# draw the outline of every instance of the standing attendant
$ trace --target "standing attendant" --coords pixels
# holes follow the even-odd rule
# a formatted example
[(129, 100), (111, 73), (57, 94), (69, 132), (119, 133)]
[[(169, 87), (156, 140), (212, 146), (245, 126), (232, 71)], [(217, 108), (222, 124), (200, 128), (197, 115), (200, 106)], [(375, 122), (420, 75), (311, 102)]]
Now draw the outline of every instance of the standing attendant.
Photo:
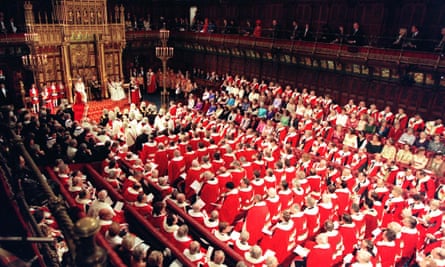
[(42, 83), (42, 91), (41, 93), (43, 105), (48, 109), (51, 109), (51, 94), (50, 85), (48, 82), (46, 86), (45, 85), (44, 87)]
[(141, 95), (138, 83), (137, 82), (135, 77), (131, 77), (130, 84), (130, 85), (129, 103), (135, 103), (138, 107), (141, 99)]
[(65, 88), (63, 83), (64, 82), (60, 81), (57, 86), (58, 97), (59, 99), (59, 103), (63, 103), (62, 102), (61, 100), (66, 98)]
[(359, 46), (363, 45), (364, 41), (364, 37), (362, 32), (360, 28), (360, 26), (358, 22), (354, 22), (353, 25), (353, 31), (352, 33), (349, 37), (347, 43), (348, 41), (348, 44)]
[(80, 122), (85, 118), (86, 118), (88, 106), (87, 105), (87, 95), (85, 90), (85, 86), (82, 80), (82, 78), (79, 78), (76, 82), (74, 87), (75, 89), (74, 103), (73, 107), (74, 115), (74, 120)]
[(147, 72), (147, 92), (148, 94), (152, 94), (156, 92), (157, 87), (156, 82), (156, 76), (152, 69), (149, 69)]
[(93, 94), (94, 100), (101, 100), (101, 94), (102, 94), (101, 90), (101, 86), (96, 76), (92, 76), (92, 78), (90, 82), (90, 90)]
[(53, 82), (51, 83), (50, 92), (50, 96), (51, 102), (52, 112), (53, 114), (56, 108), (57, 108), (59, 103), (58, 102), (58, 92), (57, 87), (55, 82)]
[(5, 105), (6, 105), (10, 104), (10, 93), (8, 89), (6, 87), (4, 83), (1, 83), (0, 86), (0, 106)]
[(38, 113), (39, 111), (39, 93), (38, 89), (35, 84), (32, 84), (32, 86), (30, 90), (29, 91), (29, 95), (31, 102), (32, 108), (32, 112), (34, 113)]
[(261, 20), (256, 20), (255, 24), (256, 24), (253, 32), (253, 36), (257, 38), (261, 37), (262, 33), (262, 31)]

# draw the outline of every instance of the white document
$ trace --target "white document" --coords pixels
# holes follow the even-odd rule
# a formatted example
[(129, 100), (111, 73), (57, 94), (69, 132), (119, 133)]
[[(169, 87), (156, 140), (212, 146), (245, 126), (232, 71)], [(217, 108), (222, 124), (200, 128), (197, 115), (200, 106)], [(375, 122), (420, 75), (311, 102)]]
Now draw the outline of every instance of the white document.
[(121, 211), (123, 207), (124, 203), (120, 201), (117, 201), (115, 205), (114, 210), (119, 211)]
[(230, 233), (230, 238), (235, 241), (236, 240), (238, 240), (240, 236), (240, 232), (234, 231), (232, 231), (231, 235)]
[(198, 194), (202, 186), (201, 183), (196, 180), (189, 186)]
[(310, 250), (299, 245), (294, 249), (294, 251), (295, 253), (303, 257), (307, 257), (308, 253), (310, 252)]

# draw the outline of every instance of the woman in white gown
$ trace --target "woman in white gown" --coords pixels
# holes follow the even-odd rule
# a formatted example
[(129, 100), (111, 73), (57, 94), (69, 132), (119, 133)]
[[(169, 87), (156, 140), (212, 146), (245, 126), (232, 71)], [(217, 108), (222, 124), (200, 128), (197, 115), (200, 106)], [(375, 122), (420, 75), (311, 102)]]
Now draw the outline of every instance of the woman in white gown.
[(122, 82), (115, 79), (115, 81), (111, 81), (111, 79), (108, 83), (108, 88), (110, 95), (110, 99), (113, 101), (118, 101), (126, 98), (126, 96), (123, 88), (123, 84)]

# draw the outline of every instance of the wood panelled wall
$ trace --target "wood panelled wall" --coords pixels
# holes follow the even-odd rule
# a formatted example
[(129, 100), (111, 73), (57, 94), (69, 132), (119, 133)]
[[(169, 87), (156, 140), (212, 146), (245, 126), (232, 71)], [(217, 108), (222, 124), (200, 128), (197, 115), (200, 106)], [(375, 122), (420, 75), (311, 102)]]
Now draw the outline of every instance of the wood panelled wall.
[(179, 50), (174, 62), (175, 67), (185, 69), (191, 66), (208, 71), (215, 71), (220, 74), (225, 73), (245, 75), (249, 79), (255, 78), (278, 82), (283, 86), (289, 84), (300, 89), (307, 88), (316, 90), (318, 95), (330, 94), (337, 103), (344, 105), (351, 98), (357, 101), (364, 100), (368, 104), (375, 103), (380, 110), (389, 104), (394, 112), (399, 108), (403, 108), (410, 114), (418, 113), (422, 114), (425, 118), (432, 119), (439, 117), (443, 118), (443, 114), (445, 114), (445, 107), (443, 104), (445, 97), (445, 91), (435, 88), (429, 88), (414, 86), (407, 86), (403, 85), (398, 81), (385, 81), (319, 70), (305, 68), (274, 62), (227, 56), (223, 56), (214, 54), (196, 53), (184, 50), (182, 54)]

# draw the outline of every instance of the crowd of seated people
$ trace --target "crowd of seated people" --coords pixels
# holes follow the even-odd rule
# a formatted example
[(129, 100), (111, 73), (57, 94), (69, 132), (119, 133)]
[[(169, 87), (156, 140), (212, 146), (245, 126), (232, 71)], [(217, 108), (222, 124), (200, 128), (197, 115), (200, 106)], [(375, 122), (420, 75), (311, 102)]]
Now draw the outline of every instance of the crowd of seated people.
[[(103, 236), (105, 240), (109, 245), (117, 254), (125, 265), (134, 267), (157, 266), (163, 266), (164, 263), (171, 262), (169, 250), (160, 251), (152, 248), (152, 246), (135, 234), (129, 231), (130, 227), (128, 225), (121, 206), (109, 196), (107, 190), (103, 189), (96, 192), (96, 188), (92, 184), (87, 175), (80, 170), (72, 171), (69, 165), (62, 160), (58, 160), (54, 168), (54, 172), (64, 189), (68, 191), (76, 206), (72, 208), (88, 216), (98, 219), (100, 227), (99, 233)], [(142, 214), (151, 213), (151, 205), (147, 212), (147, 199), (142, 198), (143, 194), (139, 194), (133, 206)]]
[(63, 236), (61, 232), (58, 228), (58, 225), (47, 206), (33, 206), (30, 210), (31, 214), (33, 214), (35, 220), (38, 226), (44, 237), (54, 238), (54, 242), (50, 244), (52, 248), (56, 251), (60, 261), (62, 261), (63, 255), (68, 249)]
[[(282, 25), (279, 20), (275, 18), (269, 21), (254, 20), (248, 19), (238, 22), (234, 19), (222, 18), (210, 18), (198, 13), (190, 23), (187, 18), (175, 18), (171, 20), (162, 17), (156, 22), (157, 28), (161, 28), (165, 26), (172, 30), (179, 31), (189, 31), (201, 33), (210, 33), (233, 34), (245, 36), (281, 39), (311, 41), (356, 45), (360, 46), (369, 44), (374, 45), (375, 40), (370, 39), (366, 41), (365, 34), (360, 27), (359, 22), (354, 22), (350, 30), (344, 25), (338, 25), (335, 31), (328, 24), (322, 25), (321, 29), (317, 32), (312, 29), (310, 24), (299, 24), (298, 20), (294, 19), (290, 25)], [(426, 34), (419, 29), (419, 25), (412, 25), (408, 28), (402, 27), (394, 37), (381, 38), (376, 45), (397, 49), (443, 52), (445, 47), (445, 28), (442, 28), (440, 33), (432, 39), (436, 41), (427, 40)], [(141, 19), (128, 13), (126, 22), (126, 26), (127, 31), (136, 31), (141, 30), (150, 31), (153, 29), (150, 14)]]
[[(310, 261), (332, 258), (334, 264), (340, 264), (344, 259), (354, 266), (363, 262), (380, 262), (382, 266), (429, 261), (441, 262), (443, 253), (440, 240), (442, 221), (441, 207), (445, 194), (442, 183), (445, 167), (443, 160), (444, 144), (444, 127), (441, 120), (425, 121), (418, 115), (407, 115), (402, 108), (395, 112), (388, 107), (378, 111), (377, 106), (351, 100), (344, 106), (337, 105), (328, 95), (318, 97), (314, 91), (293, 89), (289, 86), (248, 80), (228, 75), (219, 90), (206, 90), (200, 95), (189, 94), (186, 102), (172, 102), (168, 110), (162, 110), (146, 119), (146, 104), (142, 109), (133, 106), (122, 114), (117, 110), (108, 112), (100, 123), (83, 126), (71, 121), (62, 111), (53, 115), (43, 112), (37, 118), (24, 111), (19, 115), (19, 133), (23, 135), (33, 157), (40, 162), (50, 156), (49, 164), (59, 157), (66, 162), (87, 162), (102, 160), (102, 176), (117, 190), (179, 248), (193, 259), (200, 258), (206, 251), (193, 245), (186, 225), (178, 223), (177, 215), (167, 211), (163, 199), (171, 199), (217, 238), (242, 253), (248, 266), (261, 266), (267, 258), (270, 262)], [(87, 197), (91, 190), (75, 190), (83, 187), (83, 179), (75, 177), (67, 184), (77, 199)], [(155, 184), (161, 196), (153, 201), (142, 189), (147, 182)], [(121, 170), (121, 162), (126, 162), (131, 170), (130, 175)], [(68, 147), (76, 148), (73, 141), (80, 143), (79, 148), (68, 156)], [(342, 242), (332, 241), (334, 232)], [(51, 137), (61, 141), (51, 146)], [(400, 246), (411, 242), (415, 240), (416, 246)], [(206, 261), (217, 258), (216, 253)], [(104, 213), (105, 219), (113, 214)], [(385, 251), (396, 251), (388, 255)], [(136, 134), (127, 134), (135, 130)]]

